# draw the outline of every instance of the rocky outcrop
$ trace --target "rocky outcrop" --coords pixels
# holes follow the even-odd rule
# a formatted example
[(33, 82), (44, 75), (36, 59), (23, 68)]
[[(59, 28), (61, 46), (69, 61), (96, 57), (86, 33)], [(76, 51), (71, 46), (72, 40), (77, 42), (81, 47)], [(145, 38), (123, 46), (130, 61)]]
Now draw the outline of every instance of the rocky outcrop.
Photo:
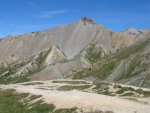
[(45, 66), (57, 64), (56, 63), (64, 62), (68, 59), (66, 57), (57, 47), (53, 46), (50, 50), (50, 51), (47, 56), (45, 62)]

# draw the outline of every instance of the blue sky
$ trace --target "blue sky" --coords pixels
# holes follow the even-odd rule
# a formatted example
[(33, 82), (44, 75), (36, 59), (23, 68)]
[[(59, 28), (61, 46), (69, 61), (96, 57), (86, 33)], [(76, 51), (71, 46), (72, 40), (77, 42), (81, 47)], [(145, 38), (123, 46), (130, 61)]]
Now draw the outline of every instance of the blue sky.
[(149, 28), (150, 28), (150, 0), (0, 0), (0, 37), (4, 37), (10, 34), (22, 34), (34, 31), (44, 30), (47, 29), (64, 24), (68, 24), (75, 21), (79, 20), (82, 16), (86, 16), (90, 18), (96, 22), (112, 30), (117, 32), (127, 28), (130, 27), (134, 27), (138, 29)]

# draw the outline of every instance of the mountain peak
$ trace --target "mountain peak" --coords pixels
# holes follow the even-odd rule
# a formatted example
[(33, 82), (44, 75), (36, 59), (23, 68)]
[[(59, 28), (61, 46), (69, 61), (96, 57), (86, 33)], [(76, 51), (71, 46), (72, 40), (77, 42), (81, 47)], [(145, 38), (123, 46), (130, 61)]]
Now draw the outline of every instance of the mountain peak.
[(84, 23), (85, 26), (87, 23), (91, 23), (95, 24), (95, 22), (91, 19), (87, 17), (83, 16), (82, 19), (82, 20)]
[(121, 34), (128, 35), (134, 35), (143, 34), (143, 32), (139, 30), (135, 29), (137, 28), (129, 27), (131, 28), (128, 28), (120, 32)]

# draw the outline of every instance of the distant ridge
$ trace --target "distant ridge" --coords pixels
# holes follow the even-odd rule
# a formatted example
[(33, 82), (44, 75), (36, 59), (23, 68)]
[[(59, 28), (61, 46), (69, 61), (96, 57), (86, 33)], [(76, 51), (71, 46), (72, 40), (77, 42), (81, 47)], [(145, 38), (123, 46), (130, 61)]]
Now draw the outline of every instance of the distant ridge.
[(134, 35), (143, 34), (143, 32), (134, 28), (131, 27), (131, 28), (126, 29), (120, 32), (121, 34), (128, 35)]

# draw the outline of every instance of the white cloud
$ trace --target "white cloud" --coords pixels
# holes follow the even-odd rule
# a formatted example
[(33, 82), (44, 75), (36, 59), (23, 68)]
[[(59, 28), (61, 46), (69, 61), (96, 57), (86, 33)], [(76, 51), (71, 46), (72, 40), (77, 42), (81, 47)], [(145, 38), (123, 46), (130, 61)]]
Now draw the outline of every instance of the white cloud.
[(47, 18), (51, 17), (55, 15), (62, 14), (67, 12), (67, 10), (58, 10), (56, 11), (49, 11), (43, 12), (37, 17), (43, 18)]

